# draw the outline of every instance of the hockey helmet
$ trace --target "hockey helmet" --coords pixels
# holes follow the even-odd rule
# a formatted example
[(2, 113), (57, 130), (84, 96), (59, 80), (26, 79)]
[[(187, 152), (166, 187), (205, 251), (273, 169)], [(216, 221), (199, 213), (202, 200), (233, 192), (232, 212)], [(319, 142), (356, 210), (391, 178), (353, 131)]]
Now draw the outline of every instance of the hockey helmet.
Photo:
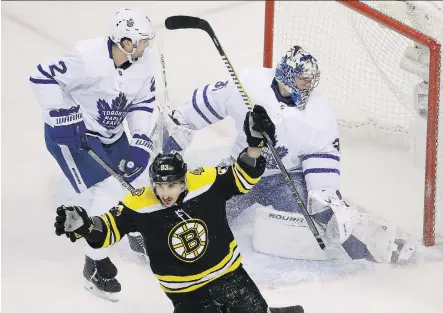
[[(134, 53), (140, 40), (152, 40), (155, 36), (155, 31), (148, 17), (140, 12), (134, 10), (122, 8), (118, 10), (112, 19), (109, 32), (109, 38), (123, 51), (127, 54), (130, 55)], [(125, 38), (131, 39), (133, 46), (133, 51), (129, 53), (123, 50), (121, 46), (121, 41)]]
[(282, 58), (276, 67), (275, 78), (277, 82), (282, 83), (286, 90), (289, 92), (295, 107), (303, 110), (310, 95), (314, 88), (318, 86), (320, 75), (320, 73), (317, 61), (312, 55), (304, 50), (299, 46), (292, 46)]
[(187, 170), (187, 164), (183, 160), (182, 156), (178, 153), (158, 154), (152, 163), (149, 169), (149, 173), (151, 184), (170, 184), (180, 182), (184, 183)]

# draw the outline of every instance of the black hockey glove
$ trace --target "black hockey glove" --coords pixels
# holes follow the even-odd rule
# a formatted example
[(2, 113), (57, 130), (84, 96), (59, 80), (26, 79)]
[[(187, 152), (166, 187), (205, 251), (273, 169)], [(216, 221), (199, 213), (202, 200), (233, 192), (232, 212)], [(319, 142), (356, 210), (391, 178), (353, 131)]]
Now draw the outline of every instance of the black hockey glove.
[(275, 136), (275, 126), (271, 119), (264, 108), (259, 105), (255, 105), (252, 112), (248, 112), (246, 115), (243, 128), (247, 138), (247, 142), (250, 147), (256, 147), (260, 148), (264, 147), (265, 142), (261, 133), (266, 132), (272, 141), (272, 145), (275, 146), (276, 139)]
[(89, 228), (93, 224), (87, 213), (82, 207), (77, 206), (69, 207), (62, 206), (57, 208), (56, 222), (54, 223), (55, 231), (56, 235), (60, 236), (64, 233), (73, 242), (82, 237), (87, 236), (90, 232)]

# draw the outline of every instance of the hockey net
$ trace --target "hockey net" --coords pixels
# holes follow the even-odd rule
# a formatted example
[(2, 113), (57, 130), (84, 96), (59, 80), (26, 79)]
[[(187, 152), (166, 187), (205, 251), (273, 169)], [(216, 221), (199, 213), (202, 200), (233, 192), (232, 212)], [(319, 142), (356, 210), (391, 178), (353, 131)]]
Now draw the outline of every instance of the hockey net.
[[(428, 246), (443, 242), (443, 117), (441, 101), (441, 53), (440, 46), (443, 41), (443, 10), (435, 3), (426, 1), (266, 1), (264, 52), (264, 67), (274, 67), (289, 47), (299, 45), (313, 54), (320, 64), (321, 76), (319, 86), (331, 99), (335, 107), (342, 137), (348, 136), (414, 155), (411, 167), (422, 167), (422, 189), (417, 191), (421, 199), (418, 203), (423, 219), (423, 243)], [(379, 173), (381, 179), (390, 173)], [(398, 177), (400, 181), (414, 178)], [(392, 188), (402, 188), (400, 183)]]

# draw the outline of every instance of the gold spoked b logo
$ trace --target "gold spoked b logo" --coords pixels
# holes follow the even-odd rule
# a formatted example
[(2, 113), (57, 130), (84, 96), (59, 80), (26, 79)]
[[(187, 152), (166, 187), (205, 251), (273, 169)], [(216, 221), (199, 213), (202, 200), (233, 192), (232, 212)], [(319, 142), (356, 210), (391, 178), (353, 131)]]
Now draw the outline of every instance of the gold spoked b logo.
[(206, 251), (208, 243), (208, 230), (206, 225), (201, 219), (189, 219), (179, 223), (172, 228), (169, 234), (168, 243), (170, 249), (175, 256), (182, 261), (187, 262), (193, 262), (199, 259)]

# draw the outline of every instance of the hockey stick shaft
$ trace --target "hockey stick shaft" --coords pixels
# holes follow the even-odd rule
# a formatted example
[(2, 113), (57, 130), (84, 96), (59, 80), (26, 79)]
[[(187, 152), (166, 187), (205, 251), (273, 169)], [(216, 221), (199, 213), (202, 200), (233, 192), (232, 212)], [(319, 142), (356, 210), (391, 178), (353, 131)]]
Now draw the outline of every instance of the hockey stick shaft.
[(157, 42), (157, 49), (160, 56), (161, 72), (163, 85), (164, 91), (163, 89), (164, 103), (162, 104), (158, 104), (159, 108), (163, 111), (167, 110), (168, 111), (171, 109), (169, 95), (168, 87), (168, 83), (166, 73), (166, 65), (164, 52), (163, 45), (163, 33), (162, 35)]
[(82, 146), (85, 151), (104, 168), (107, 172), (118, 180), (131, 194), (135, 195), (139, 195), (143, 192), (143, 188), (137, 189), (134, 187), (129, 183), (119, 174), (110, 166), (99, 156), (93, 151), (85, 141), (83, 141)]
[[(241, 95), (244, 103), (252, 111), (253, 105), (232, 65), (227, 56), (212, 28), (206, 20), (190, 16), (170, 16), (165, 21), (165, 25), (168, 30), (185, 29), (199, 29), (204, 31), (209, 35), (223, 60), (230, 74), (233, 81)], [(289, 174), (274, 147), (270, 138), (267, 133), (262, 133), (266, 143), (272, 154), (281, 172), (289, 186), (292, 194), (301, 208), (301, 211), (306, 221), (318, 244), (323, 251), (325, 249), (325, 245), (310, 215), (308, 214), (306, 206), (302, 200), (293, 181), (290, 178)]]
[(168, 90), (168, 85), (166, 75), (166, 66), (165, 61), (164, 54), (162, 51), (160, 57), (161, 58), (161, 62), (162, 78), (164, 89), (164, 97), (167, 110), (168, 109), (170, 109), (169, 95)]

